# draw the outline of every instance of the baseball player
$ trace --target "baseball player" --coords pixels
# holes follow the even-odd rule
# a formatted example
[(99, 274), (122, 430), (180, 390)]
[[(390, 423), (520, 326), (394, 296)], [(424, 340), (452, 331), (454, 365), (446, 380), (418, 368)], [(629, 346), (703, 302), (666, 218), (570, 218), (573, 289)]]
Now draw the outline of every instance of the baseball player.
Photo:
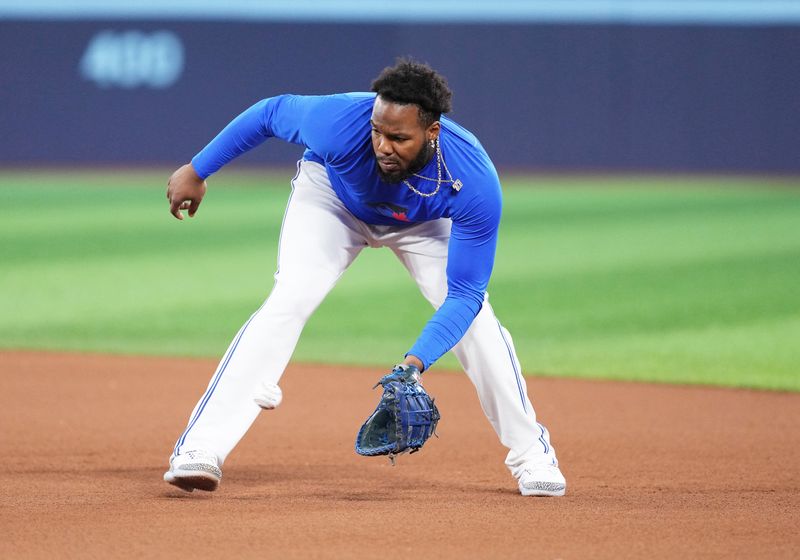
[(315, 96), (281, 95), (260, 101), (240, 114), (188, 163), (172, 173), (166, 190), (171, 212), (178, 220), (195, 214), (207, 189), (205, 179), (230, 161), (273, 136), (306, 148), (294, 177), (281, 231), (275, 284), (268, 298), (236, 334), (174, 448), (164, 480), (185, 490), (216, 490), (221, 478), (221, 465), (263, 409), (276, 407), (281, 398), (279, 383), (307, 320), (355, 258), (366, 247), (390, 247), (436, 310), (400, 363), (425, 371), (451, 348), (476, 388), (481, 406), (508, 452), (505, 462), (524, 496), (562, 496), (566, 487), (547, 429), (537, 421), (509, 332), (497, 321), (486, 292), (494, 261), (501, 210), (501, 191), (498, 175), (487, 153), (473, 134), (442, 115), (451, 109), (451, 94), (444, 78), (425, 64), (403, 59), (385, 69), (372, 84), (371, 92)]

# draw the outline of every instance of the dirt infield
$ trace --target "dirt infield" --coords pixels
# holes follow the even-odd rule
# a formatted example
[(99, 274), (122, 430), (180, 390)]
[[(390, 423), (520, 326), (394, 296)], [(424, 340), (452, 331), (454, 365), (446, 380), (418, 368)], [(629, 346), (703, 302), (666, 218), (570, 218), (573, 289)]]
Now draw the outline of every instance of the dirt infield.
[(0, 477), (1, 558), (174, 558), (189, 552), (203, 558), (384, 558), (396, 556), (430, 558), (800, 558), (800, 394), (530, 378), (528, 389), (542, 421), (549, 427), (569, 484), (565, 498), (522, 498), (502, 462), (505, 453), (480, 410), (473, 388), (463, 374), (433, 371), (426, 375), (426, 387), (436, 397), (443, 416), (439, 434), (420, 454), (400, 457), (395, 468), (386, 459), (358, 457), (352, 449), (357, 428), (377, 402), (378, 393), (371, 390), (377, 371), (292, 365), (281, 382), (286, 400), (276, 411), (264, 412), (226, 464), (219, 492), (185, 494), (160, 481), (171, 447), (216, 365), (214, 361), (0, 352), (0, 410), (3, 466)]

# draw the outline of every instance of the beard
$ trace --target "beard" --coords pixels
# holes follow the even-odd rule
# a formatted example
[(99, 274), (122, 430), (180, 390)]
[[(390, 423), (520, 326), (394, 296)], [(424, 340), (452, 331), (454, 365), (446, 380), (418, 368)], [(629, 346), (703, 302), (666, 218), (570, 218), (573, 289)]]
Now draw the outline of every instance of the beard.
[(424, 168), (433, 156), (435, 149), (428, 142), (424, 142), (418, 153), (410, 163), (406, 169), (388, 173), (384, 171), (377, 163), (377, 154), (376, 157), (376, 166), (379, 177), (383, 182), (390, 184), (396, 184), (401, 182)]

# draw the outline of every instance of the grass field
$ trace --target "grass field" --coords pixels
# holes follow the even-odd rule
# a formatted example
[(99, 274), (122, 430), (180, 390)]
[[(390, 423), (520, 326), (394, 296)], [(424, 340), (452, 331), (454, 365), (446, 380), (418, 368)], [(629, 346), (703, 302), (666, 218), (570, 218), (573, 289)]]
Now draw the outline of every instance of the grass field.
[[(505, 207), (497, 262), (489, 290), (497, 314), (513, 335), (524, 369), (535, 374), (694, 383), (800, 390), (800, 181), (747, 179), (561, 178), (531, 177), (505, 180)], [(224, 171), (215, 177), (198, 217), (182, 224), (169, 216), (163, 190), (169, 170), (149, 172), (0, 173), (0, 347), (190, 356), (220, 356), (238, 327), (271, 291), (278, 236), (291, 171), (262, 173)], [(309, 323), (294, 358), (301, 362), (392, 365), (412, 343), (431, 312), (404, 270), (388, 251), (365, 250)], [(439, 366), (457, 367), (450, 355)]]

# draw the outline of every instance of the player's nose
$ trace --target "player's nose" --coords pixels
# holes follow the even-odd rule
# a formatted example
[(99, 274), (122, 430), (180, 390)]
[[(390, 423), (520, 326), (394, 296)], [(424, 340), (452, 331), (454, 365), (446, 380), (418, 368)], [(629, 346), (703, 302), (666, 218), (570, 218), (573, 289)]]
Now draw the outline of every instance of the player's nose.
[(392, 144), (382, 137), (376, 140), (375, 149), (378, 154), (384, 156), (389, 156), (393, 154), (394, 150)]

